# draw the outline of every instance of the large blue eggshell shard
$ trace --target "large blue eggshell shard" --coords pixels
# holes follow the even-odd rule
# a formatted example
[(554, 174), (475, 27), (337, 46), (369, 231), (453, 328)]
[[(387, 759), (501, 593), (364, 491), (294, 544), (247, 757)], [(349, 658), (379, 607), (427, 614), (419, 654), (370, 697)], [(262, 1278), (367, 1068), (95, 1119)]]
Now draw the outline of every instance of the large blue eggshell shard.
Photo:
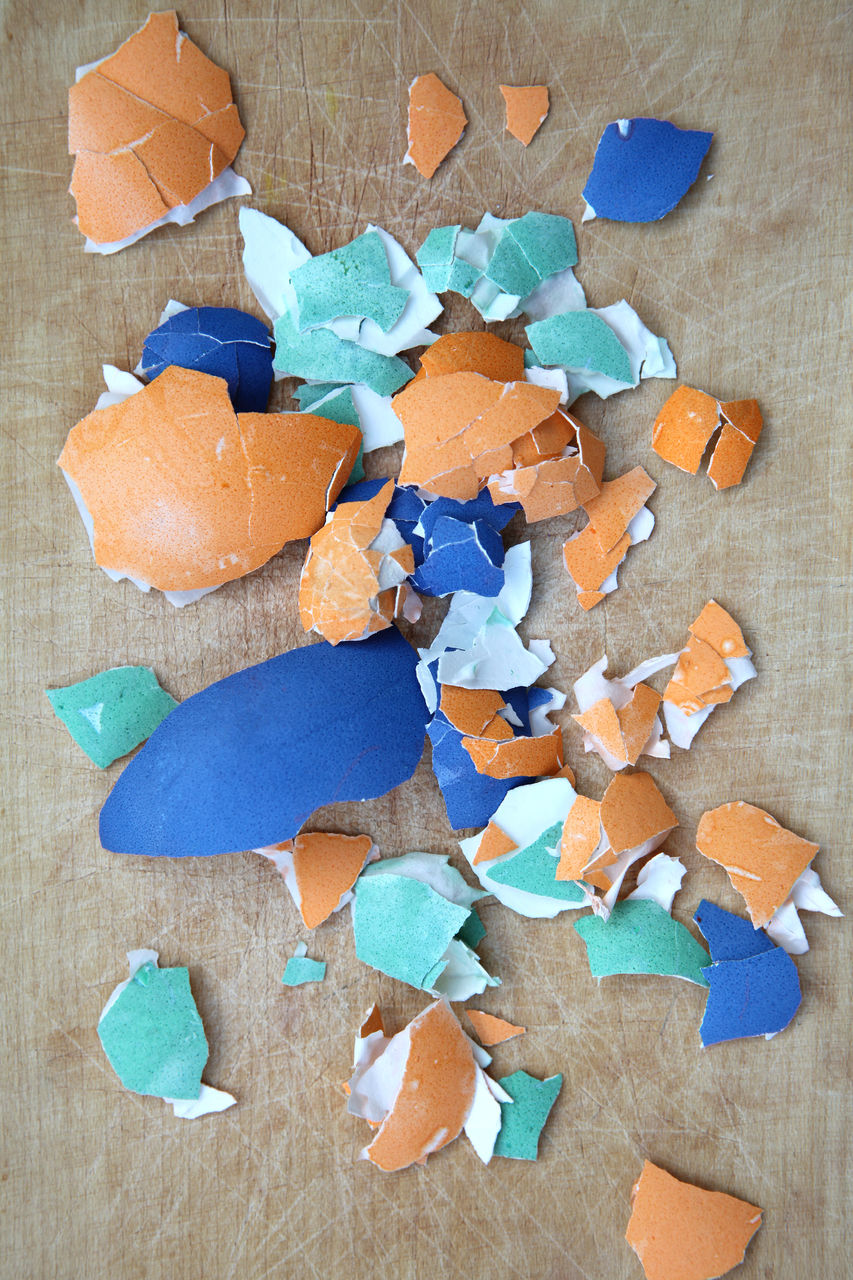
[(234, 409), (239, 412), (262, 412), (266, 409), (273, 377), (271, 339), (266, 326), (254, 316), (234, 308), (196, 307), (177, 312), (149, 334), (145, 341), (141, 363), (142, 372), (153, 380), (167, 367), (173, 365), (206, 373), (226, 379)]
[(106, 850), (157, 856), (206, 856), (268, 845), (292, 838), (317, 807), (330, 803), (375, 798), (411, 777), (423, 751), (427, 711), (414, 673), (418, 655), (393, 627), (365, 641), (332, 646), (324, 642), (296, 649), (227, 677), (181, 703), (156, 731), (120, 776), (100, 813), (100, 839)]
[(709, 982), (710, 988), (700, 1032), (703, 1046), (741, 1038), (774, 1034), (786, 1028), (796, 1013), (801, 1003), (801, 992), (797, 969), (791, 957), (780, 947), (744, 959), (718, 962), (701, 970)]
[(597, 216), (623, 222), (648, 222), (658, 220), (674, 208), (696, 180), (701, 164), (711, 144), (714, 133), (680, 129), (669, 122), (650, 118), (636, 118), (608, 124), (597, 146), (592, 170), (582, 194)]

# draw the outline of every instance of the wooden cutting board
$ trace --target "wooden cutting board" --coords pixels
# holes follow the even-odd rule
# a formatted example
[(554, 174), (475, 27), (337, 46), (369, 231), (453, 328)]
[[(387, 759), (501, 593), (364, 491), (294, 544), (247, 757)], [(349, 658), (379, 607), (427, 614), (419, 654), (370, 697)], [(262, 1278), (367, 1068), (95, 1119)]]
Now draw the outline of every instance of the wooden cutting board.
[[(534, 1165), (498, 1160), (483, 1168), (464, 1139), (420, 1168), (390, 1177), (356, 1159), (367, 1127), (347, 1116), (341, 1091), (360, 1014), (376, 998), (396, 1029), (425, 999), (356, 963), (346, 912), (311, 937), (311, 951), (329, 962), (325, 985), (285, 992), (278, 979), (303, 928), (272, 866), (249, 854), (183, 863), (111, 856), (98, 845), (96, 814), (121, 765), (99, 774), (56, 722), (42, 691), (120, 663), (148, 663), (178, 699), (231, 671), (303, 642), (294, 600), (304, 546), (291, 546), (261, 571), (180, 612), (98, 572), (55, 461), (68, 429), (94, 405), (104, 360), (131, 369), (166, 299), (256, 307), (241, 274), (236, 201), (209, 211), (190, 229), (166, 229), (116, 257), (84, 257), (67, 191), (66, 90), (77, 65), (109, 53), (147, 17), (146, 3), (9, 1), (3, 8), (2, 157), (4, 572), (8, 836), (4, 846), (3, 1274), (117, 1280), (426, 1277), (635, 1280), (641, 1268), (623, 1240), (631, 1186), (646, 1156), (688, 1179), (750, 1199), (766, 1212), (740, 1276), (792, 1280), (843, 1275), (847, 1254), (850, 930), (845, 922), (806, 917), (812, 951), (798, 961), (805, 1001), (793, 1026), (777, 1039), (699, 1048), (702, 992), (674, 979), (614, 978), (596, 987), (569, 919), (533, 923), (487, 903), (483, 955), (504, 986), (476, 1003), (530, 1028), (495, 1054), (496, 1072), (564, 1073), (565, 1084)], [(822, 846), (817, 868), (843, 907), (853, 903), (848, 845), (850, 453), (849, 334), (841, 316), (849, 291), (849, 21), (839, 0), (701, 5), (647, 0), (536, 3), (210, 2), (181, 9), (184, 28), (231, 76), (248, 136), (235, 165), (254, 186), (253, 204), (287, 222), (315, 253), (337, 246), (375, 220), (415, 250), (431, 226), (535, 208), (570, 215), (578, 226), (581, 281), (596, 306), (626, 298), (676, 352), (681, 378), (724, 398), (759, 397), (767, 425), (742, 488), (723, 493), (666, 465), (650, 451), (651, 422), (673, 385), (659, 381), (578, 411), (607, 440), (610, 475), (641, 462), (658, 482), (655, 535), (625, 562), (619, 591), (587, 616), (579, 611), (559, 556), (572, 516), (533, 529), (535, 596), (523, 633), (553, 639), (553, 683), (564, 688), (606, 649), (615, 671), (683, 643), (688, 623), (711, 594), (735, 613), (755, 651), (759, 677), (711, 720), (692, 753), (649, 765), (682, 822), (668, 846), (690, 869), (676, 912), (686, 921), (703, 895), (740, 910), (723, 874), (694, 853), (695, 826), (704, 808), (743, 797)], [(159, 1102), (122, 1092), (94, 1031), (103, 1004), (135, 946), (158, 947), (164, 964), (187, 964), (212, 1047), (205, 1078), (240, 1098), (229, 1113), (187, 1125)], [(646, 114), (717, 132), (699, 183), (676, 212), (650, 227), (597, 222), (580, 230), (581, 191), (602, 126), (617, 117)], [(371, 833), (384, 853), (457, 850), (426, 757), (413, 781), (381, 801), (318, 813), (314, 826)], [(430, 183), (403, 165), (407, 83), (431, 69), (463, 96), (470, 121), (464, 140)], [(549, 84), (552, 114), (528, 151), (505, 134), (498, 82)], [(584, 757), (567, 706), (564, 738), (582, 790), (599, 796), (607, 778), (599, 761)], [(459, 299), (441, 323), (458, 329), (480, 321)], [(394, 470), (397, 451), (371, 458), (374, 475)]]

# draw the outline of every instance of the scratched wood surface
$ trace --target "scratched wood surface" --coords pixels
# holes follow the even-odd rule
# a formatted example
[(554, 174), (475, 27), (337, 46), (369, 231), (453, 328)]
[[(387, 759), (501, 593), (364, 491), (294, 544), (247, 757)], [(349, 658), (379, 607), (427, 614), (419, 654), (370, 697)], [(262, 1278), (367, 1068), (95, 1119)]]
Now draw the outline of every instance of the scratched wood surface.
[[(463, 1139), (419, 1169), (388, 1177), (356, 1158), (367, 1128), (346, 1114), (340, 1090), (360, 1013), (377, 998), (396, 1029), (425, 1001), (355, 962), (348, 914), (320, 928), (309, 945), (329, 966), (325, 985), (285, 993), (278, 977), (303, 928), (272, 867), (250, 854), (183, 862), (122, 858), (99, 848), (96, 814), (121, 765), (99, 774), (56, 722), (42, 691), (119, 663), (148, 663), (179, 699), (236, 669), (303, 642), (294, 603), (303, 545), (182, 613), (98, 572), (55, 461), (67, 431), (95, 402), (102, 360), (132, 368), (165, 300), (255, 307), (242, 277), (235, 202), (109, 258), (83, 256), (67, 193), (66, 90), (75, 66), (108, 53), (146, 18), (146, 1), (5, 2), (2, 92), (3, 430), (6, 768), (2, 938), (4, 960), (1, 1271), (8, 1276), (150, 1280), (413, 1277), (636, 1278), (641, 1268), (623, 1240), (631, 1186), (645, 1156), (702, 1185), (739, 1194), (765, 1207), (765, 1221), (740, 1275), (784, 1280), (843, 1275), (847, 1258), (850, 932), (846, 922), (806, 917), (812, 952), (798, 961), (805, 1001), (793, 1027), (777, 1039), (699, 1049), (702, 993), (680, 981), (617, 977), (596, 987), (569, 919), (533, 923), (487, 903), (484, 958), (505, 984), (477, 1003), (529, 1026), (528, 1036), (496, 1050), (496, 1071), (564, 1072), (565, 1084), (534, 1165), (498, 1160), (484, 1169)], [(298, 4), (204, 0), (180, 10), (186, 31), (231, 74), (248, 136), (235, 166), (252, 181), (255, 205), (287, 221), (315, 252), (337, 246), (375, 219), (413, 250), (433, 225), (537, 208), (581, 218), (581, 189), (602, 125), (622, 115), (655, 114), (718, 134), (698, 185), (663, 224), (636, 227), (597, 222), (579, 231), (580, 278), (596, 306), (626, 297), (675, 350), (682, 378), (726, 398), (758, 396), (768, 423), (743, 488), (724, 494), (665, 465), (650, 450), (650, 424), (672, 385), (660, 382), (579, 411), (607, 439), (610, 474), (641, 462), (657, 480), (655, 535), (626, 561), (619, 591), (589, 615), (579, 613), (558, 557), (571, 517), (534, 528), (535, 596), (524, 634), (553, 638), (553, 682), (563, 688), (606, 649), (617, 672), (684, 641), (687, 625), (711, 593), (734, 611), (755, 650), (759, 676), (709, 722), (692, 753), (649, 766), (682, 821), (668, 845), (690, 868), (675, 914), (687, 920), (703, 893), (739, 910), (722, 872), (701, 861), (692, 844), (701, 811), (734, 797), (756, 802), (823, 848), (817, 863), (829, 892), (853, 906), (849, 851), (849, 421), (849, 161), (849, 21), (840, 2), (674, 4), (641, 0), (455, 4), (450, 0), (304, 0)], [(187, 964), (212, 1047), (205, 1078), (240, 1098), (227, 1114), (187, 1125), (158, 1101), (124, 1093), (101, 1052), (94, 1027), (135, 946), (156, 946), (165, 964)], [(456, 849), (426, 758), (412, 781), (384, 800), (318, 813), (315, 825), (371, 832), (385, 854)], [(406, 85), (430, 69), (463, 95), (470, 120), (465, 139), (431, 183), (402, 165)], [(498, 81), (549, 84), (552, 116), (527, 152), (504, 132)], [(566, 708), (566, 744), (582, 789), (599, 796), (607, 776), (596, 760), (584, 759)], [(466, 327), (477, 317), (461, 302), (441, 324)], [(370, 460), (374, 473), (394, 470), (394, 451)]]

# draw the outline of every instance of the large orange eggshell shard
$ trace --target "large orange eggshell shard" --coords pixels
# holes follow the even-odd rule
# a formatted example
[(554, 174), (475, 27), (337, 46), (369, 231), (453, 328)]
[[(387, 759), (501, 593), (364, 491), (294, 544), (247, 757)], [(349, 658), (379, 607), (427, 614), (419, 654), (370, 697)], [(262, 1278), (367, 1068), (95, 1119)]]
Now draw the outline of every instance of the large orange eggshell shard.
[(685, 385), (676, 389), (662, 407), (654, 423), (651, 446), (660, 457), (687, 472), (696, 474), (708, 442), (720, 424), (720, 407), (715, 398), (701, 391)]
[(352, 887), (359, 875), (372, 848), (372, 839), (368, 836), (348, 836), (339, 834), (318, 832), (302, 834), (275, 848), (281, 850), (291, 850), (295, 876), (300, 898), (300, 912), (307, 927), (314, 928), (328, 918), (337, 908), (341, 898)]
[(434, 494), (463, 501), (475, 498), (487, 476), (512, 466), (512, 442), (552, 414), (559, 400), (559, 392), (521, 381), (507, 383), (490, 379), (474, 372), (462, 371), (415, 380), (393, 398), (392, 407), (405, 428), (405, 452), (398, 483), (417, 485)]
[(259, 568), (291, 540), (310, 536), (322, 525), (328, 505), (336, 499), (354, 463), (359, 443), (358, 429), (306, 414), (234, 414), (224, 379), (172, 366), (147, 386), (118, 405), (94, 411), (71, 430), (58, 463), (78, 487), (94, 523), (94, 552), (97, 563), (165, 590), (176, 591), (218, 586)]
[(601, 823), (611, 849), (617, 855), (640, 845), (653, 838), (665, 835), (678, 825), (677, 818), (664, 799), (651, 775), (640, 771), (629, 775), (616, 774), (608, 786), (601, 801)]
[(601, 838), (601, 802), (579, 794), (573, 803), (565, 820), (561, 837), (560, 857), (555, 876), (556, 880), (568, 880), (579, 879), (590, 863)]
[(482, 1045), (489, 1047), (502, 1043), (509, 1039), (525, 1034), (526, 1028), (510, 1023), (505, 1020), (482, 1011), (467, 1009), (466, 1013)]
[(180, 32), (175, 12), (152, 14), (143, 28), (69, 89), (69, 151), (77, 155), (70, 189), (77, 203), (79, 229), (99, 245), (129, 237), (159, 219), (171, 208), (192, 201), (234, 158), (245, 135), (232, 96), (228, 74), (212, 62)]
[(522, 348), (487, 331), (461, 331), (442, 335), (421, 355), (421, 363), (425, 376), (430, 377), (455, 372), (475, 372), (493, 380), (506, 382), (521, 381), (524, 377), (524, 354)]
[(585, 711), (571, 716), (582, 728), (599, 742), (611, 754), (620, 760), (625, 761), (625, 746), (617, 710), (609, 698), (602, 698)]
[(647, 1280), (715, 1280), (742, 1262), (747, 1246), (761, 1224), (762, 1209), (728, 1194), (708, 1191), (678, 1179), (646, 1160), (639, 1180), (632, 1191), (632, 1210), (626, 1233), (626, 1239), (641, 1261)]
[(592, 526), (588, 524), (578, 535), (566, 541), (563, 548), (564, 563), (577, 588), (579, 602), (584, 609), (589, 609), (605, 597), (599, 589), (624, 558), (631, 545), (630, 536), (626, 533), (606, 552), (602, 552), (600, 543)]
[(751, 652), (745, 642), (741, 629), (732, 616), (712, 598), (706, 604), (698, 616), (688, 629), (696, 638), (711, 646), (722, 658), (748, 657)]
[(476, 1085), (476, 1067), (470, 1044), (457, 1019), (444, 1001), (438, 1001), (410, 1023), (410, 1046), (398, 1095), (364, 1155), (384, 1171), (395, 1171), (426, 1160), (427, 1156), (456, 1138), (464, 1126), (472, 1106)]
[(519, 736), (498, 742), (485, 737), (462, 737), (462, 745), (471, 758), (477, 772), (493, 779), (505, 780), (517, 777), (529, 777), (554, 776), (563, 766), (563, 747), (561, 730), (557, 726), (551, 733), (533, 737)]
[(696, 843), (698, 851), (725, 868), (733, 886), (744, 898), (751, 920), (756, 928), (765, 926), (788, 896), (794, 883), (814, 858), (819, 846), (784, 828), (766, 811), (742, 800), (725, 804), (703, 814), (697, 830)]
[(413, 164), (424, 177), (431, 178), (443, 160), (461, 137), (468, 122), (460, 99), (448, 89), (433, 72), (414, 79), (410, 86), (408, 117), (408, 149), (405, 159)]
[(500, 85), (500, 90), (505, 102), (506, 110), (506, 129), (527, 147), (549, 113), (549, 88), (543, 85), (521, 86), (516, 87)]

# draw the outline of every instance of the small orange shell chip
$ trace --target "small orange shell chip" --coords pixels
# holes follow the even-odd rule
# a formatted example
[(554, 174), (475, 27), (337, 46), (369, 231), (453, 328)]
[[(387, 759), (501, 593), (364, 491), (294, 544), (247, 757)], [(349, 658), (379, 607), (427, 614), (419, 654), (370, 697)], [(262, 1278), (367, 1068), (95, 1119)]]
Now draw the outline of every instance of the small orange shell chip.
[(526, 1028), (512, 1024), (498, 1017), (482, 1011), (467, 1009), (466, 1014), (473, 1027), (478, 1038), (483, 1045), (489, 1047), (502, 1043), (509, 1039), (525, 1034)]
[(408, 149), (405, 159), (413, 164), (424, 177), (431, 178), (443, 160), (461, 138), (468, 121), (460, 99), (448, 89), (433, 72), (418, 77), (411, 83), (409, 91), (408, 126)]
[(500, 85), (500, 90), (505, 102), (507, 130), (526, 147), (531, 141), (549, 113), (549, 88), (543, 85), (521, 86), (516, 87)]

